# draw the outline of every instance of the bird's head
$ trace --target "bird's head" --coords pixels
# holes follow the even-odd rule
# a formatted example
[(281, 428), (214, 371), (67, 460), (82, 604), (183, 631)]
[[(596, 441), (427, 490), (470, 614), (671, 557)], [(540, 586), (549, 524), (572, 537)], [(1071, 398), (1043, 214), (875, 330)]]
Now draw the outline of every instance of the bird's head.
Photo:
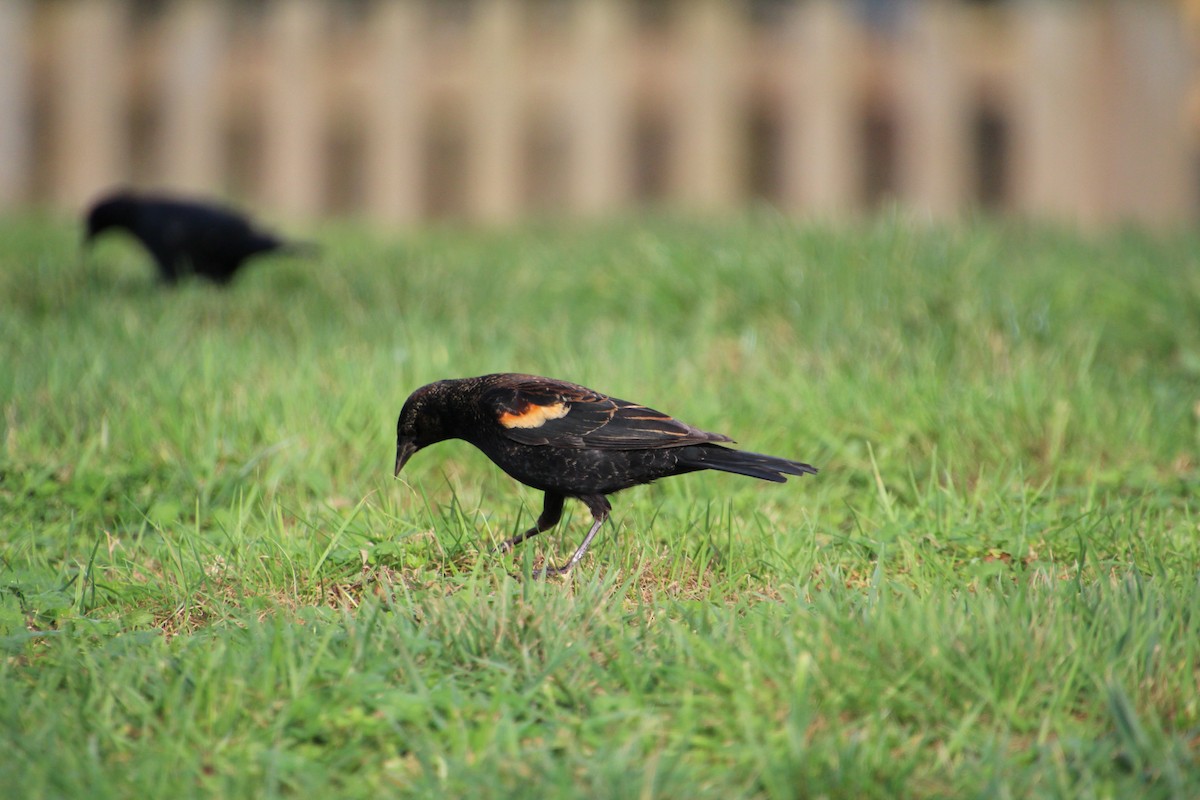
[(99, 199), (88, 211), (85, 222), (84, 245), (89, 245), (97, 235), (109, 229), (127, 227), (133, 223), (136, 207), (136, 199), (129, 192), (121, 191)]
[(415, 391), (404, 404), (397, 423), (396, 457), (394, 474), (398, 475), (411, 456), (425, 447), (454, 437), (452, 425), (447, 413), (452, 387), (450, 381), (440, 381), (425, 386)]

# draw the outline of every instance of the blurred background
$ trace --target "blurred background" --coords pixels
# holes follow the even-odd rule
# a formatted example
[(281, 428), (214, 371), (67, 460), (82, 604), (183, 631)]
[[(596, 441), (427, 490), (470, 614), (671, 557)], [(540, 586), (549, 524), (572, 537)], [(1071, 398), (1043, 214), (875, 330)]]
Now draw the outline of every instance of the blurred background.
[(585, 217), (655, 208), (714, 213), (767, 204), (794, 216), (853, 218), (885, 206), (940, 220), (980, 210), (1091, 227), (1133, 222), (1162, 228), (1200, 219), (1200, 83), (1196, 55), (1200, 32), (1200, 0), (288, 0), (3, 0), (0, 4), (0, 212), (32, 208), (75, 211), (115, 183), (217, 195), (242, 201), (270, 218), (352, 217), (403, 227), (443, 218), (498, 225), (531, 217)]

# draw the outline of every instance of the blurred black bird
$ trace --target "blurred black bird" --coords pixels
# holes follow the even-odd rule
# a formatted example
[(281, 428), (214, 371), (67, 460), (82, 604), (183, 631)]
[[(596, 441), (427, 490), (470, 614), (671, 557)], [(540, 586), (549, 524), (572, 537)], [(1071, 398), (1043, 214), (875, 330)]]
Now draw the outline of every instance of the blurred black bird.
[(660, 412), (563, 381), (522, 374), (492, 374), (479, 377), (438, 381), (416, 390), (405, 402), (397, 423), (396, 476), (416, 451), (445, 439), (462, 439), (476, 446), (511, 477), (545, 493), (543, 510), (532, 528), (502, 543), (498, 549), (505, 553), (524, 540), (550, 529), (559, 521), (567, 496), (581, 500), (595, 519), (588, 533), (566, 564), (538, 571), (538, 576), (564, 574), (580, 561), (611, 510), (607, 495), (661, 478), (710, 468), (783, 483), (788, 475), (816, 474), (817, 469), (806, 463), (728, 448), (716, 443), (733, 441), (728, 436), (699, 430)]
[(163, 280), (171, 285), (188, 274), (198, 275), (222, 285), (228, 284), (249, 257), (272, 252), (304, 253), (315, 249), (310, 244), (287, 241), (257, 228), (239, 212), (210, 202), (121, 190), (100, 199), (88, 211), (86, 219), (85, 247), (99, 234), (110, 229), (124, 229), (140, 241), (153, 257)]

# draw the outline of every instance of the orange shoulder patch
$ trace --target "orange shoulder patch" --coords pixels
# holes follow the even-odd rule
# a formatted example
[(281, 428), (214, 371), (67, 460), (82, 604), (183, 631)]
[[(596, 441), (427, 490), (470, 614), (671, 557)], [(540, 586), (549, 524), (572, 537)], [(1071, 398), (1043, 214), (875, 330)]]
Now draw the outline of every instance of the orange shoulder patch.
[(549, 405), (527, 404), (519, 413), (503, 412), (498, 417), (499, 424), (507, 428), (534, 428), (541, 427), (546, 421), (563, 418), (569, 412), (569, 406), (561, 401)]

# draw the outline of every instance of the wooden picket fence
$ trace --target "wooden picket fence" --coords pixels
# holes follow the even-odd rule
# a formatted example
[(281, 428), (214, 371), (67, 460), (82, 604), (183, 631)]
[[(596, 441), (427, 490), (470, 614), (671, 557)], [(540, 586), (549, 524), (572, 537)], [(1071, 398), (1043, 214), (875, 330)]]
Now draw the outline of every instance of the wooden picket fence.
[(236, 197), (276, 216), (361, 215), (394, 226), (449, 216), (496, 224), (531, 215), (598, 215), (654, 205), (709, 213), (767, 202), (791, 214), (842, 217), (889, 204), (942, 219), (981, 207), (1090, 225), (1130, 221), (1161, 225), (1193, 221), (1199, 208), (1192, 0), (1028, 0), (988, 4), (927, 0), (872, 4), (890, 14), (865, 15), (862, 4), (831, 0), (740, 2), (736, 0), (164, 0), (1, 0), (0, 5), (0, 210), (33, 205), (75, 209), (109, 186), (127, 183)]

